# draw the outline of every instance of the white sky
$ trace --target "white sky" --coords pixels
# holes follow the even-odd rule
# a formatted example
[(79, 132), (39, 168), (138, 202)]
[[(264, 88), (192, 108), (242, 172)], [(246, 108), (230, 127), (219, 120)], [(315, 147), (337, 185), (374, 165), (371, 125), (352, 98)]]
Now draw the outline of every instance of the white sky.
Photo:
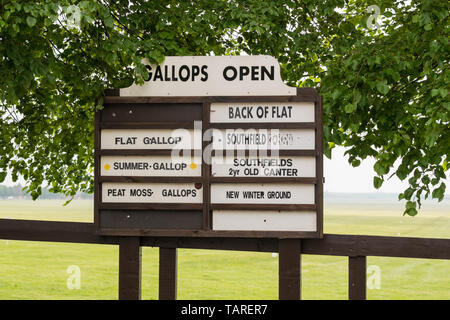
[(399, 193), (405, 190), (408, 184), (406, 179), (403, 183), (398, 177), (394, 176), (388, 181), (384, 182), (381, 188), (377, 190), (373, 185), (373, 177), (375, 173), (373, 169), (375, 162), (372, 158), (368, 158), (361, 162), (360, 167), (353, 167), (347, 162), (348, 156), (344, 156), (345, 148), (343, 147), (335, 147), (332, 152), (332, 158), (331, 160), (324, 156), (324, 175), (325, 179), (324, 188), (324, 192), (337, 192), (360, 193), (382, 192), (385, 193)]
[[(368, 158), (361, 162), (360, 167), (353, 167), (347, 162), (348, 156), (344, 156), (345, 148), (343, 147), (337, 147), (333, 149), (331, 160), (325, 157), (324, 158), (324, 175), (325, 179), (324, 190), (326, 192), (364, 193), (380, 192), (387, 193), (398, 193), (403, 192), (408, 186), (408, 182), (406, 178), (403, 182), (395, 175), (389, 180), (384, 182), (381, 188), (377, 190), (373, 185), (373, 177), (375, 174), (373, 167), (375, 163), (375, 159)], [(450, 186), (448, 186), (445, 194), (450, 194)], [(447, 182), (449, 177), (447, 173)]]

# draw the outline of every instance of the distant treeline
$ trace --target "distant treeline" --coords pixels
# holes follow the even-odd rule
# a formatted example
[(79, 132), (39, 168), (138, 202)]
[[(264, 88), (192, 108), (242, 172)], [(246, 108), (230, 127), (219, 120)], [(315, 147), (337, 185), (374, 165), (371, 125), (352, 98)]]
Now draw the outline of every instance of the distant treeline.
[[(23, 186), (19, 185), (12, 186), (8, 186), (0, 185), (0, 199), (31, 199), (31, 196), (24, 191), (23, 190)], [(58, 193), (53, 193), (49, 192), (47, 188), (43, 188), (42, 193), (39, 199), (68, 199), (68, 197), (62, 194)], [(92, 195), (84, 193), (80, 193), (75, 196), (75, 199), (92, 199)]]

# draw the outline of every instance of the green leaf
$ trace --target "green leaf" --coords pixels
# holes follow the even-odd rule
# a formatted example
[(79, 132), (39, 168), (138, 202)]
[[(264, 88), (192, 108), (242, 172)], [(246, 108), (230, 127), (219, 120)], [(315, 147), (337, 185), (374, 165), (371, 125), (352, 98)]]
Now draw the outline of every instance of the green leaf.
[(414, 189), (410, 187), (410, 188), (407, 189), (404, 193), (404, 198), (408, 200), (410, 200), (414, 192)]
[(0, 183), (4, 181), (7, 175), (7, 172), (0, 172)]
[(416, 202), (411, 201), (407, 201), (405, 208), (404, 214), (406, 214), (410, 216), (414, 216), (417, 215), (418, 212), (416, 208)]
[(376, 87), (379, 92), (383, 94), (387, 94), (389, 92), (389, 88), (387, 84), (386, 85), (386, 81), (379, 81), (376, 83)]
[(358, 107), (354, 104), (348, 103), (350, 104), (345, 105), (344, 109), (346, 113), (353, 113), (357, 108)]
[(352, 161), (351, 164), (353, 167), (358, 167), (361, 163), (362, 162), (358, 159), (356, 159)]
[(418, 212), (416, 208), (408, 208), (410, 209), (406, 209), (404, 212), (404, 214), (406, 214), (410, 216), (416, 216)]
[(382, 161), (377, 161), (374, 165), (374, 169), (377, 174), (381, 176), (388, 173), (388, 167), (385, 165), (384, 165)]
[(446, 185), (442, 182), (440, 186), (437, 188), (433, 190), (432, 194), (432, 198), (438, 199), (438, 201), (442, 201), (443, 200), (446, 187)]
[(416, 208), (416, 203), (412, 201), (407, 201), (406, 205), (406, 209)]
[(403, 181), (408, 175), (408, 171), (404, 169), (401, 167), (399, 167), (396, 172), (397, 177), (401, 180)]
[(331, 95), (332, 99), (335, 100), (339, 97), (341, 92), (340, 91), (339, 89), (335, 89)]
[(36, 18), (29, 16), (26, 19), (26, 21), (29, 27), (33, 27), (36, 23), (36, 21), (37, 23)]
[(360, 102), (362, 97), (361, 93), (357, 90), (354, 93), (354, 102), (355, 106)]
[(383, 182), (384, 181), (380, 178), (376, 176), (373, 179), (373, 184), (376, 189), (378, 189), (382, 186)]

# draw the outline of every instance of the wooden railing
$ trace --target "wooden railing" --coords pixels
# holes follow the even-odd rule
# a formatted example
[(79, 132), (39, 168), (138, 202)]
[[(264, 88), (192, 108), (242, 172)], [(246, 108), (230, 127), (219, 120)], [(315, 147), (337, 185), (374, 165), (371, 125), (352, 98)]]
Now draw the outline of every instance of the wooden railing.
[(0, 219), (0, 239), (11, 240), (40, 241), (99, 244), (119, 245), (119, 299), (140, 299), (141, 287), (141, 246), (159, 247), (160, 262), (159, 271), (159, 299), (176, 299), (177, 287), (177, 248), (228, 250), (268, 252), (279, 252), (279, 298), (285, 300), (301, 299), (301, 254), (344, 256), (349, 256), (349, 300), (366, 300), (366, 256), (373, 256), (436, 259), (450, 259), (450, 239), (417, 238), (353, 235), (345, 235), (325, 234), (323, 239), (273, 239), (180, 237), (176, 238), (166, 237), (134, 237), (102, 236), (96, 235), (94, 225), (90, 223)]

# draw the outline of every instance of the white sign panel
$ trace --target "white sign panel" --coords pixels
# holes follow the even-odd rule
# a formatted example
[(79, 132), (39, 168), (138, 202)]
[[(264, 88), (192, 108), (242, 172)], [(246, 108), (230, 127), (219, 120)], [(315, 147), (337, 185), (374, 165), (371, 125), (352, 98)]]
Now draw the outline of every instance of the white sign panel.
[(280, 123), (301, 122), (314, 122), (315, 117), (314, 112), (314, 103), (312, 102), (258, 103), (212, 103), (210, 110), (210, 123), (247, 123), (270, 122)]
[(104, 149), (201, 149), (202, 143), (201, 130), (194, 135), (194, 130), (182, 129), (103, 129), (101, 132), (101, 148)]
[(314, 204), (315, 197), (314, 185), (304, 184), (252, 184), (211, 184), (211, 203), (218, 204), (295, 204)]
[(195, 183), (108, 183), (106, 182), (102, 184), (102, 202), (105, 203), (202, 203), (203, 195), (202, 187), (196, 188)]
[(264, 95), (269, 96), (296, 95), (296, 88), (289, 87), (283, 83), (280, 74), (280, 67), (278, 62), (274, 57), (262, 55), (256, 56), (167, 56), (161, 66), (151, 65), (144, 59), (149, 74), (143, 85), (134, 85), (120, 90), (120, 96), (240, 96)]
[(201, 157), (194, 157), (188, 156), (184, 157), (158, 156), (101, 156), (101, 175), (104, 176), (188, 176), (197, 177), (201, 176)]
[(274, 150), (314, 150), (315, 146), (315, 133), (314, 129), (229, 129), (213, 129), (213, 149), (218, 150), (241, 150), (245, 149)]
[(316, 231), (317, 221), (316, 223), (317, 216), (316, 212), (308, 211), (261, 211), (247, 210), (243, 211), (223, 210), (213, 210), (213, 230), (253, 231), (293, 231), (312, 232)]
[(316, 172), (315, 157), (230, 157), (226, 157), (214, 156), (212, 159), (212, 176), (219, 177), (316, 177)]

